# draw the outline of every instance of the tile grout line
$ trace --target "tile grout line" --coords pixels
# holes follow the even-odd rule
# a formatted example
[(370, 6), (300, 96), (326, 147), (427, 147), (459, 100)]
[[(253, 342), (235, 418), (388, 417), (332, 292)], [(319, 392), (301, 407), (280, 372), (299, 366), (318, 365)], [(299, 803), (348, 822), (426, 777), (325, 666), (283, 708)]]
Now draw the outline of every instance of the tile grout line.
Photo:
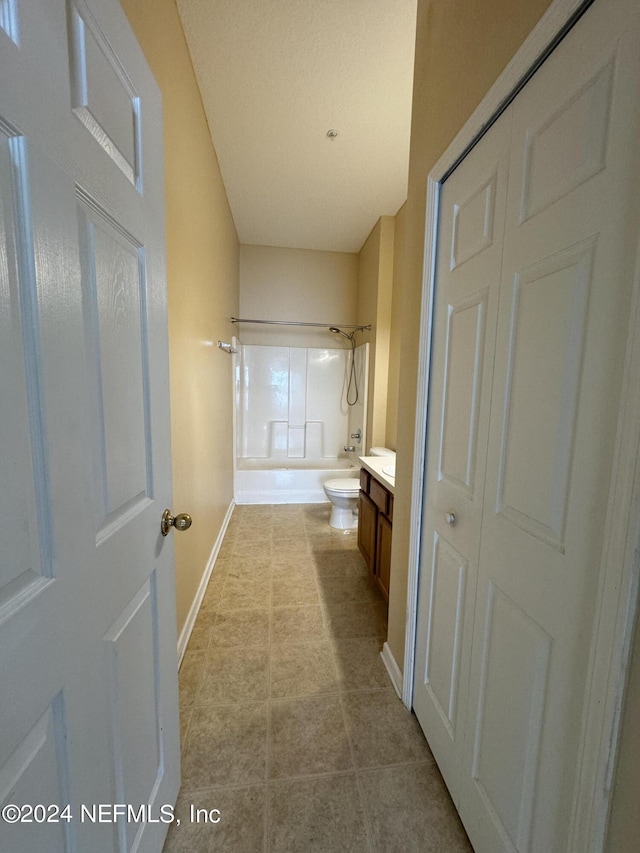
[[(272, 696), (271, 699), (277, 702), (340, 696), (345, 695), (353, 696), (357, 694), (367, 693), (388, 694), (396, 695), (391, 685), (387, 687), (370, 687), (359, 689), (337, 689), (311, 693), (291, 694), (280, 696)], [(249, 699), (248, 700), (224, 701), (213, 702), (193, 703), (193, 708), (210, 708), (231, 707), (236, 705), (245, 703), (254, 704), (262, 700)], [(327, 642), (323, 640), (305, 644), (308, 645), (316, 645)], [(332, 650), (330, 649), (332, 656), (332, 663), (335, 669), (335, 661)], [(276, 650), (282, 648), (284, 644), (275, 646)], [(247, 648), (261, 648), (261, 646), (251, 646)]]
[[(180, 755), (181, 765), (183, 759), (186, 755), (187, 747), (191, 726), (196, 705), (196, 697), (200, 688), (200, 684), (206, 667), (206, 660), (212, 640), (212, 635), (209, 636), (209, 645), (205, 648), (201, 650), (193, 650), (202, 652), (204, 660), (202, 670), (197, 680), (196, 686), (193, 695), (193, 700), (188, 710), (188, 721), (184, 731), (184, 743), (180, 743)], [(217, 617), (217, 604), (214, 613), (214, 624)], [(183, 710), (180, 706), (180, 695), (179, 697), (179, 717)], [(196, 624), (200, 615), (196, 618)]]
[[(318, 598), (318, 605), (319, 605), (323, 629), (323, 634), (327, 640), (330, 640), (330, 634), (328, 628), (327, 620), (323, 604), (323, 600), (320, 587), (319, 578), (314, 559), (314, 581)], [(306, 525), (305, 526), (305, 536), (309, 545), (309, 542)], [(333, 652), (331, 652), (332, 656), (333, 659)], [(311, 558), (313, 559), (313, 552)], [(338, 674), (336, 670), (336, 677)]]
[[(269, 784), (270, 740), (271, 716), (270, 690), (271, 662), (272, 592), (272, 580), (273, 576), (272, 565), (272, 555), (270, 555), (271, 570), (269, 577), (269, 600), (267, 609), (268, 613), (268, 624), (267, 643), (268, 653), (266, 678), (267, 678), (266, 724), (265, 753), (264, 811), (263, 832), (263, 853), (267, 853), (269, 844), (270, 805)], [(247, 648), (246, 642), (238, 644), (240, 648)], [(270, 551), (272, 540), (272, 531), (271, 533)], [(258, 608), (247, 608), (248, 611)], [(235, 790), (228, 787), (225, 790)], [(243, 607), (238, 609), (245, 610)], [(271, 523), (271, 531), (273, 530)]]
[[(433, 760), (426, 758), (405, 762), (399, 762), (395, 764), (386, 764), (360, 768), (352, 767), (346, 770), (330, 770), (323, 772), (309, 773), (293, 776), (284, 776), (269, 781), (274, 785), (326, 779), (334, 777), (345, 777), (375, 773), (381, 771), (424, 766), (429, 767), (437, 766)], [(237, 782), (226, 785), (216, 784), (201, 788), (185, 789), (185, 793), (192, 795), (205, 793), (222, 789), (227, 790), (242, 790), (257, 787), (266, 786), (266, 783), (254, 781), (252, 782)]]
[(263, 847), (264, 853), (268, 853), (270, 845), (271, 819), (271, 758), (272, 750), (271, 746), (272, 734), (272, 651), (273, 607), (274, 603), (273, 596), (273, 560), (274, 543), (272, 531), (270, 544), (271, 562), (271, 571), (268, 630), (267, 702), (265, 774), (266, 778), (264, 808), (264, 828)]
[[(225, 585), (229, 576), (229, 570), (235, 548), (235, 536), (234, 536), (229, 559), (229, 565), (226, 569), (220, 585), (220, 594), (215, 605), (214, 610), (213, 623), (210, 631), (209, 642), (205, 650), (205, 661), (194, 696), (194, 701), (191, 710), (189, 725), (188, 729), (185, 735), (185, 755), (194, 712), (196, 707), (196, 698), (199, 692), (207, 666), (207, 660), (213, 647), (213, 635), (220, 611), (220, 606)], [(227, 786), (219, 786), (222, 790), (227, 791)], [(215, 582), (215, 571), (210, 582)]]
[[(375, 853), (375, 847), (373, 833), (373, 826), (368, 811), (367, 804), (356, 758), (355, 749), (350, 730), (349, 723), (344, 702), (344, 694), (348, 691), (341, 691), (338, 695), (338, 699), (349, 746), (354, 772), (356, 783), (356, 787), (362, 811), (367, 842), (367, 847), (371, 853)], [(332, 648), (332, 657), (334, 660), (334, 665), (337, 671), (336, 653), (334, 648)], [(323, 620), (325, 617), (325, 610), (322, 606)], [(334, 636), (334, 640), (339, 639)]]
[[(349, 747), (356, 783), (357, 792), (363, 816), (365, 832), (367, 840), (367, 846), (371, 853), (375, 853), (375, 848), (373, 840), (373, 828), (369, 816), (363, 789), (359, 775), (355, 752), (343, 698), (344, 691), (338, 691), (338, 700)], [(338, 687), (340, 684), (340, 674), (338, 670), (337, 657), (334, 644), (332, 642), (331, 647), (331, 655), (337, 680)], [(322, 620), (326, 623), (328, 617), (325, 612), (325, 608), (321, 605)], [(318, 584), (317, 574), (316, 576), (316, 583)], [(337, 640), (334, 636), (332, 639)]]
[(339, 695), (339, 703), (349, 746), (358, 796), (363, 816), (368, 849), (371, 853), (375, 853), (375, 848), (373, 840), (373, 827), (370, 820), (367, 808), (363, 790), (358, 772), (358, 767), (347, 715), (342, 695)]

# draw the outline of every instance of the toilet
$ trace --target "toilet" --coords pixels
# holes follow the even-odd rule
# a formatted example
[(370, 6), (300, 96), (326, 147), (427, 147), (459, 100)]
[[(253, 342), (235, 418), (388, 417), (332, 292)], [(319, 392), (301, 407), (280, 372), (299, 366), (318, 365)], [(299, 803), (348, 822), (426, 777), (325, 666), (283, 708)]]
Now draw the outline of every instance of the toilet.
[(331, 527), (342, 530), (357, 528), (358, 522), (358, 500), (360, 485), (359, 477), (332, 478), (323, 484), (324, 491), (332, 504), (332, 509), (329, 523)]
[[(323, 484), (324, 490), (332, 505), (332, 509), (329, 523), (331, 527), (341, 530), (355, 529), (358, 525), (358, 500), (360, 488), (360, 482), (359, 477), (348, 477), (344, 478), (334, 478), (327, 481)], [(395, 452), (383, 447), (371, 447), (370, 456), (395, 456)]]

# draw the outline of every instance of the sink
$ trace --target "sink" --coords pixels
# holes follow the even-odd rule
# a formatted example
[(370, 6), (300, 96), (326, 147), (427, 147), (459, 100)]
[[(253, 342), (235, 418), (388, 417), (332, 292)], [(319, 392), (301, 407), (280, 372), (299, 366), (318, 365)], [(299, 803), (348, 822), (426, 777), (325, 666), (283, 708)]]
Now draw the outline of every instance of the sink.
[(382, 468), (382, 473), (392, 478), (395, 478), (396, 472), (396, 465), (394, 462), (393, 464), (386, 466)]

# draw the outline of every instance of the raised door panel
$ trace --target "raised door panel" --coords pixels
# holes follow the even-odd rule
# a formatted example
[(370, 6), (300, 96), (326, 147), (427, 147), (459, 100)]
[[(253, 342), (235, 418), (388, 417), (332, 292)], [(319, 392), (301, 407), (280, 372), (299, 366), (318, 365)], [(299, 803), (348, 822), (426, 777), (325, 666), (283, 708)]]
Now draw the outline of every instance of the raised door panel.
[[(117, 802), (142, 804), (148, 802), (157, 784), (161, 781), (164, 756), (159, 682), (158, 625), (156, 575), (152, 573), (149, 580), (136, 595), (104, 637), (105, 653), (109, 661), (110, 685), (113, 700), (110, 707), (110, 720), (113, 743), (113, 774)], [(134, 822), (124, 822), (119, 826), (121, 850), (133, 849), (141, 827)]]
[(506, 849), (529, 850), (530, 846), (539, 752), (544, 718), (546, 685), (548, 679), (552, 641), (548, 634), (496, 587), (490, 585), (486, 617), (486, 630), (480, 663), (479, 701), (475, 723), (475, 745), (471, 775), (473, 782)]
[(152, 470), (153, 464), (151, 438), (149, 433), (148, 358), (144, 249), (134, 238), (124, 232), (106, 212), (78, 201), (78, 213), (83, 262), (83, 289), (87, 350), (90, 356), (91, 385), (94, 396), (94, 453), (96, 534), (98, 543), (117, 525), (144, 506), (153, 497)]
[(613, 56), (605, 56), (602, 65), (591, 70), (586, 79), (549, 113), (543, 114), (538, 125), (529, 129), (526, 140), (521, 205), (521, 222), (539, 213), (592, 177), (606, 167), (607, 148), (613, 79), (615, 68)]
[(494, 240), (496, 191), (497, 187), (497, 168), (489, 172), (488, 176), (474, 185), (468, 194), (456, 201), (453, 207), (452, 233), (450, 260), (450, 270), (452, 271), (492, 245)]
[(41, 378), (38, 359), (30, 355), (39, 343), (33, 320), (38, 316), (38, 300), (33, 264), (33, 249), (23, 216), (16, 219), (16, 211), (26, 211), (28, 204), (28, 158), (24, 138), (0, 133), (0, 365), (0, 400), (0, 447), (5, 449), (0, 458), (0, 536), (5, 546), (0, 567), (0, 617), (7, 615), (28, 595), (34, 595), (53, 574), (54, 568), (52, 560), (50, 498), (48, 487), (48, 458), (44, 428)]
[(588, 301), (596, 242), (590, 240), (544, 260), (516, 275), (511, 292), (511, 324), (507, 353), (507, 370), (501, 440), (497, 510), (506, 520), (564, 552), (566, 517), (575, 440), (576, 419), (585, 340)]
[(0, 26), (9, 37), (15, 42), (17, 42), (17, 29), (16, 12), (14, 0), (0, 0)]
[(375, 553), (376, 541), (377, 519), (378, 512), (375, 505), (366, 494), (361, 491), (359, 497), (358, 534), (358, 546), (369, 569), (373, 572), (375, 571)]
[(390, 494), (373, 476), (370, 481), (369, 493), (369, 497), (382, 513), (388, 514), (388, 507)]
[(468, 570), (467, 561), (436, 533), (432, 569), (430, 575), (430, 608), (426, 641), (425, 669), (422, 680), (452, 742), (457, 734), (460, 687), (460, 670), (462, 646), (465, 630), (464, 625), (468, 607), (467, 592), (467, 580)]
[[(0, 826), (0, 849), (8, 851), (45, 851), (55, 853), (66, 853), (77, 845), (72, 809), (68, 808), (70, 790), (66, 724), (63, 698), (60, 692), (45, 712), (16, 747), (0, 770), (0, 807), (7, 810), (7, 819), (2, 820)], [(17, 813), (22, 816), (22, 820), (11, 822)]]
[(446, 332), (446, 343), (447, 355), (445, 368), (439, 467), (441, 479), (466, 492), (471, 497), (477, 496), (475, 478), (478, 444), (479, 408), (481, 397), (482, 370), (486, 341), (486, 316), (488, 293), (486, 289), (459, 303), (449, 305)]
[(72, 108), (75, 115), (128, 180), (140, 188), (140, 168), (139, 159), (140, 141), (139, 98), (127, 73), (86, 4), (69, 1), (69, 45), (71, 76)]

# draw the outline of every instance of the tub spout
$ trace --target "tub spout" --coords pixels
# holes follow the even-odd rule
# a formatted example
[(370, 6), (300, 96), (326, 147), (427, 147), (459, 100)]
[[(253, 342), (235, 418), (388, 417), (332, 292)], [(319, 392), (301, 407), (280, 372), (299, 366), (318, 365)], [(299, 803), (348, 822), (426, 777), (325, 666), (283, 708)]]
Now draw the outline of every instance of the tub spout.
[(354, 446), (344, 446), (344, 451), (347, 452), (354, 452), (356, 451), (356, 447)]

